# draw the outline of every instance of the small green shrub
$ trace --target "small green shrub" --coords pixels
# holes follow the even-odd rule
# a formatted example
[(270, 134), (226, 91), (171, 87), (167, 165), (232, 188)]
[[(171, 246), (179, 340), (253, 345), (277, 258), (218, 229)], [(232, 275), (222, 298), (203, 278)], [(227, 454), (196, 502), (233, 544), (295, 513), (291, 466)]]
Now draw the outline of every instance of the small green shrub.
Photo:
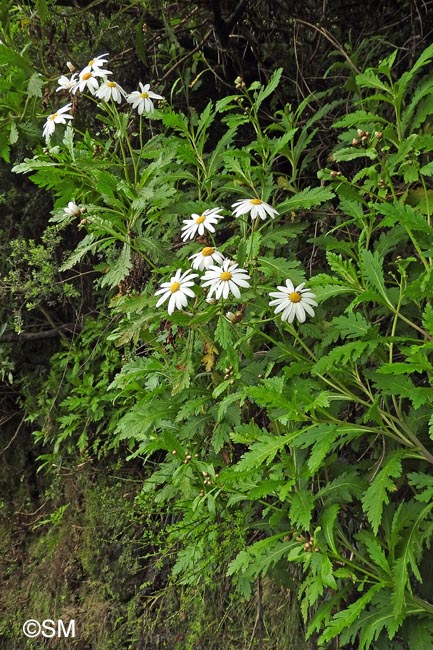
[[(296, 110), (289, 106), (268, 118), (281, 71), (275, 71), (267, 85), (254, 84), (188, 118), (164, 105), (151, 114), (160, 131), (154, 136), (148, 117), (93, 97), (102, 134), (76, 133), (72, 125), (40, 154), (14, 167), (57, 196), (52, 220), (60, 227), (78, 222), (84, 237), (62, 266), (66, 271), (87, 258), (101, 274), (96, 284), (109, 294), (116, 323), (103, 338), (103, 353), (111, 360), (110, 341), (129, 350), (124, 363), (101, 364), (96, 383), (91, 369), (73, 383), (77, 364), (67, 380), (75, 387), (62, 404), (67, 413), (50, 437), (57, 452), (73, 441), (82, 450), (88, 443), (86, 431), (76, 439), (75, 432), (87, 416), (101, 452), (123, 442), (130, 458), (142, 458), (147, 474), (142, 491), (176, 514), (168, 536), (178, 547), (173, 576), (188, 585), (207, 583), (216, 566), (226, 566), (240, 597), (249, 599), (257, 579), (276, 574), (288, 583), (299, 572), (299, 595), (308, 635), (323, 650), (334, 644), (360, 648), (430, 647), (433, 635), (433, 605), (423, 587), (432, 533), (432, 344), (433, 340), (431, 186), (431, 75), (422, 76), (433, 57), (433, 47), (428, 47), (410, 69), (394, 79), (395, 54), (354, 77), (356, 92), (348, 112), (335, 123), (340, 137), (329, 157), (330, 166), (319, 171), (320, 184), (305, 184), (313, 169), (313, 153), (321, 118), (337, 107), (311, 97)], [(216, 250), (233, 261), (214, 266), (190, 269), (189, 257), (213, 255)], [(223, 135), (213, 144), (211, 134), (216, 125)]]

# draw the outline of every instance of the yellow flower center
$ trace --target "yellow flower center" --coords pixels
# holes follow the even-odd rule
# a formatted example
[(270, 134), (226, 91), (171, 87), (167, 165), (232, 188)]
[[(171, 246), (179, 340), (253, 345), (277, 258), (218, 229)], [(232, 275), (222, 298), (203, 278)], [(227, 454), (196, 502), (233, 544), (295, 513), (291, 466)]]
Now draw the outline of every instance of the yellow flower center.
[(112, 88), (116, 87), (118, 85), (114, 82), (113, 82), (107, 81), (109, 82), (106, 82), (107, 87)]
[(211, 247), (204, 247), (201, 253), (203, 257), (211, 256), (215, 251), (215, 249)]
[(230, 272), (226, 271), (225, 271), (220, 274), (220, 279), (223, 281), (228, 281), (232, 278), (232, 274)]
[(89, 72), (85, 73), (82, 77), (82, 81), (83, 80), (87, 81), (89, 79), (93, 76), (91, 72)]
[(173, 293), (177, 292), (180, 289), (181, 285), (180, 283), (176, 281), (177, 282), (173, 282), (170, 287), (170, 292)]
[(289, 300), (293, 303), (298, 303), (301, 301), (302, 297), (301, 293), (296, 291), (292, 292), (288, 295)]
[(140, 95), (141, 98), (143, 99), (147, 99), (149, 98), (149, 94), (146, 92), (142, 92)]
[(95, 59), (93, 59), (89, 61), (88, 66), (92, 66), (95, 61)]
[(197, 218), (196, 218), (195, 222), (196, 224), (200, 224), (204, 222), (206, 219), (206, 217), (202, 215)]
[(263, 203), (264, 202), (260, 199), (251, 199), (251, 204), (255, 205), (259, 205)]
[(58, 113), (55, 113), (51, 115), (47, 118), (50, 120), (54, 121), (55, 119), (58, 115)]

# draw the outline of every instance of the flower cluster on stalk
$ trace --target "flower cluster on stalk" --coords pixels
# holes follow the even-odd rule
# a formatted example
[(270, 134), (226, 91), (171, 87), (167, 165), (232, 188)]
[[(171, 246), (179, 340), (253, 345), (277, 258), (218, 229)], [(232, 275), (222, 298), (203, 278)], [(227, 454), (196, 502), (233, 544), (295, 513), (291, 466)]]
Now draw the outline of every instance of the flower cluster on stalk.
[[(208, 291), (206, 300), (212, 303), (221, 299), (226, 300), (232, 295), (236, 300), (241, 298), (241, 290), (250, 288), (250, 277), (245, 269), (239, 267), (236, 262), (227, 258), (213, 246), (207, 245), (198, 252), (190, 256), (192, 269), (205, 272), (200, 281), (202, 288)], [(292, 324), (295, 318), (302, 324), (306, 319), (306, 315), (314, 316), (315, 294), (304, 288), (305, 282), (295, 287), (289, 278), (284, 286), (277, 286), (278, 291), (269, 293), (272, 299), (268, 305), (275, 307), (274, 314), (281, 314), (281, 319)], [(175, 309), (185, 309), (188, 297), (195, 297), (193, 290), (194, 283), (192, 279), (198, 275), (179, 269), (169, 282), (164, 282), (154, 295), (160, 295), (156, 308), (168, 300), (168, 313), (171, 315)], [(223, 216), (220, 207), (207, 209), (199, 214), (193, 213), (190, 219), (183, 220), (181, 238), (185, 243), (197, 236), (203, 237), (207, 232), (214, 234), (216, 225)], [(263, 221), (268, 217), (273, 218), (278, 215), (278, 211), (260, 198), (238, 200), (232, 205), (234, 218), (249, 214), (253, 221), (258, 217)]]
[[(168, 282), (163, 282), (155, 293), (159, 297), (155, 307), (159, 307), (166, 302), (169, 316), (177, 309), (186, 309), (189, 298), (195, 298), (194, 281), (202, 271), (201, 285), (207, 294), (206, 301), (211, 302), (228, 299), (232, 296), (239, 301), (241, 297), (241, 290), (250, 288), (250, 275), (234, 261), (226, 257), (212, 245), (205, 245), (201, 250), (190, 256), (192, 270), (200, 273), (178, 269)], [(56, 92), (67, 92), (74, 96), (85, 91), (100, 101), (121, 104), (124, 99), (140, 116), (144, 114), (150, 116), (154, 111), (154, 101), (163, 100), (162, 96), (152, 91), (149, 84), (139, 83), (138, 89), (128, 93), (111, 77), (112, 71), (104, 67), (108, 61), (108, 53), (94, 57), (78, 74), (70, 61), (67, 66), (71, 74), (59, 76)], [(304, 287), (304, 283), (295, 287), (289, 278), (284, 285), (278, 286), (277, 290), (269, 293), (271, 300), (268, 304), (274, 308), (275, 315), (280, 314), (282, 320), (292, 324), (296, 318), (301, 324), (305, 321), (307, 315), (314, 316), (314, 309), (317, 305), (314, 293)], [(223, 217), (221, 207), (213, 207), (199, 213), (193, 213), (190, 219), (184, 219), (181, 234), (182, 242), (188, 242), (197, 236), (202, 237), (215, 234), (215, 227)], [(241, 199), (232, 204), (232, 213), (235, 218), (250, 216), (251, 220), (274, 218), (278, 215), (278, 211), (256, 195), (251, 198)], [(57, 124), (64, 124), (73, 119), (71, 101), (48, 116), (43, 128), (43, 136), (48, 142), (54, 132)], [(70, 201), (64, 211), (65, 216), (70, 217), (80, 216), (82, 210), (74, 202)]]
[[(139, 83), (139, 89), (128, 93), (115, 81), (111, 79), (112, 71), (103, 68), (108, 61), (106, 53), (91, 59), (88, 63), (79, 73), (75, 72), (74, 66), (68, 62), (67, 66), (71, 72), (71, 76), (63, 75), (59, 77), (56, 92), (68, 92), (74, 96), (78, 93), (88, 92), (97, 99), (108, 103), (113, 101), (120, 105), (124, 100), (136, 110), (140, 116), (144, 114), (150, 116), (155, 110), (153, 100), (163, 100), (162, 96), (150, 90), (150, 84)], [(74, 116), (69, 113), (72, 103), (70, 103), (48, 116), (43, 128), (43, 137), (48, 141), (54, 133), (56, 124), (66, 124), (66, 120), (72, 120)]]

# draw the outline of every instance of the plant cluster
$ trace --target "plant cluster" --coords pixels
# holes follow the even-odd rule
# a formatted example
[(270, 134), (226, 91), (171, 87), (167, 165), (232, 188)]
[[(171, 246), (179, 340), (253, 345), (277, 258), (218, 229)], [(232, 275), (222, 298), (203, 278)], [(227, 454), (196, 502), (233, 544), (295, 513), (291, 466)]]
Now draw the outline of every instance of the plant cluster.
[[(330, 648), (335, 639), (343, 647), (429, 649), (433, 640), (433, 605), (429, 591), (428, 554), (433, 533), (432, 427), (433, 247), (430, 122), (433, 110), (431, 73), (423, 76), (433, 57), (430, 46), (402, 76), (394, 74), (395, 53), (353, 78), (354, 104), (333, 125), (340, 135), (316, 186), (305, 186), (304, 178), (312, 177), (315, 141), (323, 118), (336, 107), (329, 99), (310, 97), (296, 109), (288, 105), (268, 116), (282, 72), (277, 70), (266, 85), (237, 83), (236, 93), (188, 117), (165, 104), (155, 109), (147, 84), (128, 96), (129, 111), (119, 111), (118, 98), (91, 62), (71, 83), (69, 92), (89, 90), (101, 131), (74, 131), (71, 104), (49, 116), (44, 128), (48, 146), (14, 168), (56, 194), (52, 221), (61, 230), (75, 224), (84, 237), (62, 265), (66, 270), (88, 258), (100, 274), (96, 286), (110, 295), (110, 308), (117, 321), (105, 340), (125, 349), (124, 361), (109, 382), (95, 388), (117, 407), (115, 418), (76, 410), (88, 395), (64, 403), (65, 414), (77, 413), (73, 429), (59, 435), (56, 453), (73, 440), (80, 421), (99, 422), (94, 448), (110, 450), (121, 443), (128, 446), (128, 458), (141, 458), (147, 470), (141, 499), (172, 508), (177, 520), (167, 528), (167, 541), (177, 549), (172, 578), (189, 585), (212, 579), (216, 566), (225, 566), (240, 595), (249, 599), (254, 583), (266, 575), (290, 577), (299, 571), (299, 595), (308, 635), (321, 648)], [(234, 219), (222, 215), (224, 202), (233, 202)], [(55, 124), (69, 122), (61, 139)], [(201, 288), (193, 285), (202, 272)]]

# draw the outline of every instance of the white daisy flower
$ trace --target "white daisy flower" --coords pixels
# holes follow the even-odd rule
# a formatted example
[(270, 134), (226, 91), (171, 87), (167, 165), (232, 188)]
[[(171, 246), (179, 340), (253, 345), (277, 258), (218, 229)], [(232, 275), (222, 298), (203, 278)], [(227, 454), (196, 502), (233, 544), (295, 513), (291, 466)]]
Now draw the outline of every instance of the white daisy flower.
[(184, 226), (182, 226), (182, 240), (185, 241), (194, 237), (197, 233), (201, 236), (205, 233), (205, 229), (213, 233), (216, 231), (213, 225), (217, 223), (219, 219), (223, 218), (223, 215), (218, 214), (222, 208), (215, 208), (209, 209), (199, 215), (197, 214), (191, 214), (192, 219), (183, 220)]
[(66, 124), (66, 120), (72, 120), (73, 116), (67, 113), (73, 104), (70, 103), (58, 110), (54, 114), (49, 115), (44, 125), (43, 132), (43, 136), (48, 140), (55, 130), (55, 124)]
[(67, 216), (72, 217), (76, 216), (81, 215), (81, 211), (79, 207), (75, 202), (71, 201), (69, 201), (67, 207), (64, 208), (64, 214)]
[(112, 72), (98, 69), (93, 69), (89, 66), (86, 66), (80, 73), (78, 81), (74, 85), (71, 90), (74, 95), (78, 90), (82, 92), (87, 88), (91, 94), (94, 95), (99, 86), (98, 78), (104, 77)]
[(108, 57), (108, 53), (104, 53), (106, 54), (100, 55), (92, 59), (88, 62), (87, 67), (89, 67), (93, 69), (91, 70), (96, 70), (100, 68), (109, 60), (104, 57)]
[(260, 217), (263, 221), (269, 216), (272, 218), (279, 213), (267, 203), (257, 198), (245, 199), (235, 202), (231, 207), (234, 208), (233, 213), (236, 218), (244, 214), (250, 212), (252, 220)]
[(154, 112), (154, 105), (151, 99), (163, 99), (163, 97), (157, 94), (150, 90), (150, 84), (143, 85), (141, 82), (139, 82), (140, 90), (134, 91), (130, 93), (127, 97), (128, 103), (131, 103), (133, 108), (137, 108), (139, 115), (143, 115), (143, 112), (150, 114)]
[(70, 91), (77, 82), (77, 74), (72, 74), (71, 77), (67, 77), (66, 75), (62, 75), (58, 80), (58, 84), (59, 84), (56, 90), (56, 92), (63, 91), (61, 90)]
[(183, 272), (179, 268), (169, 282), (165, 282), (161, 284), (161, 288), (156, 291), (154, 295), (161, 295), (156, 305), (157, 308), (168, 299), (168, 314), (171, 315), (175, 309), (182, 309), (187, 306), (187, 296), (194, 297), (195, 295), (190, 287), (194, 285), (193, 279), (199, 275), (188, 271)]
[(296, 319), (301, 323), (305, 322), (307, 314), (313, 317), (315, 314), (313, 307), (317, 307), (317, 302), (313, 299), (317, 296), (308, 289), (303, 288), (306, 283), (302, 283), (295, 288), (291, 280), (287, 279), (286, 286), (277, 286), (278, 291), (268, 294), (275, 299), (270, 301), (270, 306), (276, 306), (275, 311), (275, 315), (281, 312), (281, 320), (291, 323)]
[(200, 252), (193, 255), (188, 258), (193, 260), (191, 264), (192, 268), (201, 271), (208, 269), (213, 265), (219, 265), (224, 261), (224, 256), (220, 253), (213, 247), (204, 247)]
[(251, 287), (247, 280), (251, 278), (244, 269), (238, 268), (238, 264), (226, 258), (220, 266), (212, 265), (205, 273), (203, 277), (202, 286), (210, 288), (207, 299), (211, 298), (214, 292), (216, 300), (222, 296), (225, 300), (231, 292), (238, 300), (240, 297), (240, 292), (238, 287), (242, 287), (246, 288)]
[(103, 100), (107, 102), (111, 99), (115, 101), (120, 104), (122, 101), (122, 97), (126, 96), (125, 92), (120, 85), (113, 81), (104, 80), (104, 81), (95, 92), (95, 97)]

